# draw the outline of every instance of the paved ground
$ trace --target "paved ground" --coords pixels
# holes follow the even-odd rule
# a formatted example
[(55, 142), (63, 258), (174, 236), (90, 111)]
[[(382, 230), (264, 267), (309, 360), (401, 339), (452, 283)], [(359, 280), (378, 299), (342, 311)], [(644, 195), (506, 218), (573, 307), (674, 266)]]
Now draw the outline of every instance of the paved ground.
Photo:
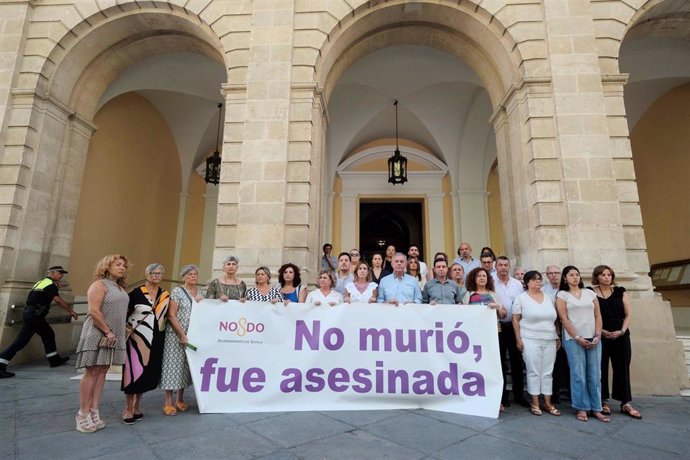
[[(117, 459), (179, 458), (350, 459), (377, 458), (412, 459), (497, 458), (523, 459), (554, 458), (690, 458), (690, 399), (681, 397), (638, 397), (636, 403), (644, 417), (640, 422), (616, 413), (608, 425), (592, 420), (586, 423), (578, 422), (567, 406), (561, 405), (564, 416), (533, 416), (523, 407), (510, 407), (498, 420), (421, 410), (270, 413), (216, 415), (201, 415), (194, 411), (167, 418), (161, 414), (162, 392), (145, 394), (143, 405), (145, 418), (131, 427), (120, 422), (123, 399), (118, 382), (106, 382), (101, 413), (108, 426), (97, 433), (83, 434), (75, 431), (74, 415), (77, 409), (78, 381), (69, 379), (76, 374), (70, 365), (50, 370), (44, 362), (11, 368), (18, 377), (0, 380), (0, 458), (40, 459), (81, 458)], [(193, 393), (187, 400), (194, 404)]]

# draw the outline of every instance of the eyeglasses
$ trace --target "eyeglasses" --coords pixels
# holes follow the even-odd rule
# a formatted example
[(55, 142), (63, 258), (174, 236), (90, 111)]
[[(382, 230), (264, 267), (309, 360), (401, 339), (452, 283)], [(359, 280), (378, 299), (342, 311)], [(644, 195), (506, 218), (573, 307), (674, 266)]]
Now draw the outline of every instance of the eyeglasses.
[(162, 276), (162, 272), (153, 272), (149, 273), (149, 275), (154, 276)]
[(350, 253), (350, 257), (351, 256), (355, 257), (360, 256), (360, 253), (352, 252), (354, 253)]

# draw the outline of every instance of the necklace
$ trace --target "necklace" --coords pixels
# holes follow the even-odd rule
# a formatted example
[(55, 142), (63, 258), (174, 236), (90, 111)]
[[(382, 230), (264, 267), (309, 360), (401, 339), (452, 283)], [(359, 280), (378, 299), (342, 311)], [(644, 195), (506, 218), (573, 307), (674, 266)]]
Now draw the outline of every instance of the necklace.
[(598, 286), (598, 289), (603, 299), (607, 299), (612, 295), (613, 291), (612, 287), (610, 291), (607, 296), (604, 292), (604, 291), (601, 286)]

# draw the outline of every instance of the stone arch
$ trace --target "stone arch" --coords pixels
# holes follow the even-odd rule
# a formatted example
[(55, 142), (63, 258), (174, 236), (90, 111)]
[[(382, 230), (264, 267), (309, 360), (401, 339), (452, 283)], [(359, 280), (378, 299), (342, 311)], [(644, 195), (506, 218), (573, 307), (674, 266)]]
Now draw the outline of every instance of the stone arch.
[[(165, 9), (156, 6), (155, 1), (152, 6), (123, 10), (118, 7), (111, 7), (92, 15), (63, 36), (44, 59), (36, 85), (37, 90), (62, 102), (87, 118), (93, 115), (100, 95), (124, 68), (132, 63), (160, 53), (162, 46), (166, 52), (191, 51), (208, 57), (220, 63), (224, 61), (222, 44), (212, 29), (197, 15), (177, 6), (167, 4)], [(89, 82), (98, 80), (97, 86)], [(101, 73), (100, 78), (94, 79), (95, 75)]]
[[(80, 7), (70, 5), (48, 8), (40, 4), (27, 30), (27, 39), (11, 100), (12, 119), (7, 128), (9, 135), (4, 149), (22, 160), (12, 194), (12, 204), (17, 211), (0, 222), (11, 229), (0, 252), (3, 269), (0, 278), (32, 279), (49, 262), (68, 264), (86, 154), (91, 136), (97, 127), (92, 122), (101, 95), (122, 70), (133, 63), (161, 53), (187, 51), (205, 56), (223, 65), (229, 78), (234, 69), (225, 62), (230, 54), (224, 49), (233, 44), (226, 39), (225, 44), (209, 23), (214, 17), (163, 2), (137, 3), (133, 2), (105, 8), (93, 7), (87, 14), (74, 12)], [(224, 15), (220, 12), (214, 11), (216, 19)], [(221, 18), (215, 25), (225, 24)]]
[[(502, 8), (482, 2), (434, 3), (421, 2), (409, 3), (395, 1), (391, 2), (366, 2), (348, 11), (338, 11), (337, 22), (327, 29), (317, 52), (293, 63), (293, 75), (312, 80), (321, 96), (324, 109), (319, 134), (324, 138), (329, 123), (327, 106), (336, 83), (348, 68), (361, 58), (383, 48), (410, 45), (426, 46), (445, 52), (468, 65), (476, 74), (486, 90), (493, 115), (487, 112), (484, 119), (488, 120), (503, 112), (511, 99), (533, 81), (535, 75), (540, 76), (538, 84), (549, 83), (549, 79), (541, 76), (547, 67), (545, 41), (544, 28), (524, 25), (525, 13), (520, 18), (509, 4)], [(488, 240), (488, 225), (471, 232), (461, 221), (459, 201), (467, 209), (482, 211), (481, 215), (485, 215), (485, 192), (459, 186), (459, 179), (449, 179), (452, 199), (454, 239), (469, 238), (478, 241)], [(510, 151), (522, 148), (518, 139), (506, 138), (504, 133), (509, 131), (509, 123), (497, 124), (491, 121), (486, 134), (499, 136), (503, 141), (495, 143), (506, 152), (501, 161), (508, 164)], [(311, 39), (306, 37), (307, 31), (297, 31), (295, 41), (304, 47), (317, 42), (313, 28)], [(527, 7), (533, 23), (543, 19), (543, 12)], [(505, 208), (505, 212), (512, 213), (515, 207), (511, 204)], [(321, 213), (328, 214), (327, 198)], [(325, 176), (325, 184), (329, 183), (330, 169)], [(508, 178), (502, 186), (513, 187)], [(318, 140), (311, 145), (319, 146), (322, 142)], [(466, 220), (473, 214), (465, 213)], [(504, 196), (512, 197), (507, 190)]]
[(424, 11), (413, 19), (406, 17), (406, 2), (371, 3), (367, 2), (356, 8), (339, 22), (328, 34), (314, 64), (315, 81), (319, 87), (324, 89), (326, 102), (334, 84), (348, 67), (359, 58), (376, 50), (390, 46), (412, 44), (434, 47), (456, 56), (473, 68), (485, 85), (495, 107), (499, 104), (514, 80), (522, 73), (521, 66), (523, 59), (518, 45), (510, 33), (498, 18), (473, 2), (428, 4), (422, 1)]

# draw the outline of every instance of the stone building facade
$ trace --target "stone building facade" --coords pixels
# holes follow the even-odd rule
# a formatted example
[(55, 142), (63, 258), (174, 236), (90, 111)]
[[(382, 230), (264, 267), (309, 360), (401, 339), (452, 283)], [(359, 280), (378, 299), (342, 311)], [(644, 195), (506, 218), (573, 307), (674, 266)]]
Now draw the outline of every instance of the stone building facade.
[[(500, 234), (502, 251), (522, 267), (575, 264), (586, 273), (599, 263), (610, 264), (634, 298), (634, 392), (674, 394), (688, 383), (669, 305), (654, 294), (649, 274), (650, 263), (636, 176), (625, 87), (636, 74), (621, 70), (621, 50), (629, 43), (632, 70), (636, 39), (663, 39), (687, 41), (690, 30), (688, 2), (672, 0), (469, 0), (444, 1), (246, 0), (104, 1), (0, 0), (0, 316), (6, 323), (16, 314), (8, 306), (22, 301), (32, 283), (49, 264), (63, 264), (77, 274), (71, 294), (81, 299), (95, 254), (134, 252), (140, 269), (154, 259), (173, 269), (195, 258), (210, 275), (228, 253), (237, 255), (248, 278), (260, 263), (274, 268), (291, 260), (313, 277), (324, 240), (346, 250), (359, 244), (359, 200), (418, 199), (424, 206), (423, 242), (428, 255), (436, 251), (454, 252), (460, 241), (498, 245), (491, 235)], [(381, 162), (391, 151), (393, 132), (374, 129), (390, 117), (393, 97), (404, 107), (401, 149), (410, 159), (410, 182), (402, 189), (386, 184)], [(205, 187), (196, 172), (216, 143), (216, 102), (223, 103), (221, 130), (222, 167), (219, 187)], [(462, 83), (477, 89), (461, 122), (445, 126), (444, 98), (451, 101)], [(498, 218), (491, 217), (487, 184), (492, 171), (498, 179)], [(441, 80), (407, 98), (416, 82), (446, 74), (454, 86), (444, 92)], [(377, 60), (393, 63), (390, 74), (374, 78)], [(62, 346), (68, 347), (74, 333), (70, 325), (60, 326)], [(127, 137), (138, 140), (126, 148), (127, 165), (116, 163)], [(15, 328), (6, 325), (0, 332), (3, 346), (13, 339)], [(673, 89), (687, 83), (690, 70), (680, 69)], [(165, 159), (168, 151), (177, 149), (174, 163)], [(371, 108), (373, 115), (363, 118), (361, 107)]]

